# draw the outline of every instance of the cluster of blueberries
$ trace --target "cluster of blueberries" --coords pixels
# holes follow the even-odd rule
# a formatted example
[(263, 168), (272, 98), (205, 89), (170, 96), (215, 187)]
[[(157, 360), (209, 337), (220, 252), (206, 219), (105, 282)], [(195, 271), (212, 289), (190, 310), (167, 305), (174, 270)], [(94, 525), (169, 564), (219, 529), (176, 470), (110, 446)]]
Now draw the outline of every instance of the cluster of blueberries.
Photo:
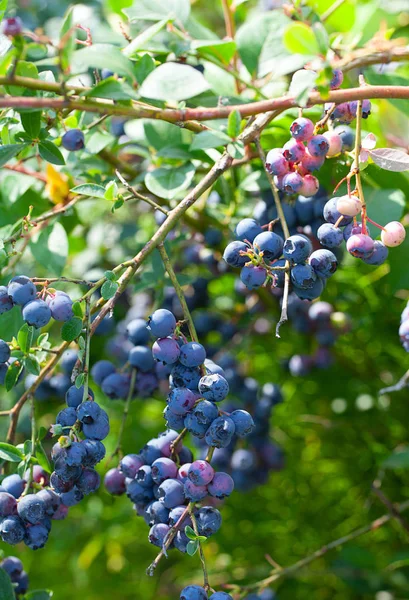
[(0, 568), (6, 572), (10, 578), (15, 594), (17, 597), (24, 594), (28, 591), (29, 581), (28, 575), (24, 570), (22, 562), (16, 557), (12, 556), (9, 556), (0, 562)]
[(401, 323), (399, 329), (399, 335), (402, 345), (406, 352), (409, 352), (409, 301), (406, 306), (401, 315)]
[(333, 359), (330, 349), (335, 343), (338, 337), (349, 330), (349, 319), (343, 312), (335, 312), (333, 307), (329, 302), (319, 301), (310, 305), (300, 300), (294, 295), (290, 295), (288, 305), (288, 313), (293, 326), (298, 332), (312, 335), (313, 339), (317, 342), (318, 346), (312, 355), (302, 354), (293, 355), (288, 362), (288, 368), (292, 376), (300, 377), (305, 376), (314, 368), (325, 369), (331, 366)]
[[(180, 595), (180, 600), (233, 600), (231, 595), (222, 591), (214, 592), (209, 598), (203, 587), (196, 585), (189, 585), (183, 589)], [(243, 600), (275, 600), (277, 595), (270, 589), (265, 589), (257, 594), (253, 593), (244, 597)]]
[[(319, 180), (311, 173), (320, 170), (326, 159), (339, 155), (342, 151), (351, 149), (349, 135), (342, 126), (338, 129), (328, 131), (323, 134), (316, 134), (316, 128), (310, 119), (303, 117), (299, 117), (290, 126), (291, 139), (281, 148), (275, 148), (269, 151), (266, 157), (266, 168), (274, 177), (275, 184), (278, 189), (289, 194), (300, 194), (307, 197), (315, 195), (319, 188)], [(342, 85), (343, 79), (342, 71), (335, 69), (330, 85), (330, 89), (337, 89)], [(336, 107), (331, 116), (343, 123), (348, 123), (352, 121), (343, 120), (339, 117), (346, 111)], [(354, 102), (339, 106), (348, 107), (348, 111), (352, 114)], [(368, 116), (370, 109), (370, 101), (368, 106), (362, 116)], [(355, 106), (355, 115), (356, 117), (357, 106)]]
[(161, 548), (169, 535), (171, 528), (175, 527), (178, 531), (169, 547), (177, 549), (182, 552), (186, 552), (189, 539), (185, 532), (185, 527), (193, 525), (188, 506), (189, 502), (203, 501), (204, 505), (193, 511), (199, 534), (208, 537), (218, 532), (222, 521), (220, 513), (214, 505), (218, 499), (224, 498), (232, 492), (234, 485), (229, 475), (225, 473), (215, 473), (209, 462), (200, 460), (194, 461), (191, 451), (179, 441), (177, 431), (167, 430), (156, 438), (150, 440), (138, 454), (130, 454), (123, 457), (117, 469), (112, 469), (107, 472), (104, 482), (107, 491), (114, 495), (126, 494), (133, 503), (137, 515), (141, 516), (150, 527), (149, 536), (150, 543)]
[(35, 285), (27, 276), (19, 275), (12, 279), (7, 286), (0, 286), (0, 314), (6, 313), (16, 305), (20, 306), (22, 311), (22, 317), (27, 324), (36, 328), (40, 328), (46, 326), (52, 318), (57, 321), (64, 322), (72, 318), (73, 314), (72, 307), (73, 303), (69, 296), (64, 292), (57, 290), (47, 293), (45, 299), (40, 298)]
[(327, 279), (336, 271), (338, 264), (337, 258), (333, 252), (327, 249), (320, 249), (313, 251), (312, 241), (304, 234), (293, 234), (285, 240), (279, 235), (271, 231), (265, 231), (255, 219), (247, 218), (240, 221), (236, 228), (236, 234), (239, 240), (229, 243), (223, 254), (224, 259), (231, 267), (241, 267), (240, 278), (247, 288), (251, 290), (263, 286), (268, 279), (272, 280), (274, 287), (283, 288), (285, 280), (285, 271), (288, 263), (293, 292), (301, 299), (312, 300), (321, 295)]
[[(343, 196), (331, 198), (324, 206), (323, 215), (326, 222), (320, 226), (317, 232), (318, 239), (323, 246), (332, 250), (340, 246), (345, 240), (347, 251), (353, 256), (370, 265), (382, 265), (388, 257), (388, 247), (398, 246), (404, 241), (406, 233), (402, 223), (393, 220), (381, 228), (381, 240), (374, 240), (367, 229), (365, 209), (357, 196), (352, 193)], [(358, 222), (356, 216), (363, 214), (362, 222)]]
[[(2, 481), (0, 487), (0, 537), (6, 543), (13, 545), (23, 541), (29, 548), (35, 550), (43, 547), (47, 541), (51, 527), (52, 520), (61, 520), (66, 517), (68, 510), (57, 493), (48, 487), (50, 483), (49, 474), (38, 465), (34, 465), (31, 472), (27, 471), (22, 478), (17, 474), (8, 475)], [(36, 493), (26, 494), (28, 482), (41, 489)]]

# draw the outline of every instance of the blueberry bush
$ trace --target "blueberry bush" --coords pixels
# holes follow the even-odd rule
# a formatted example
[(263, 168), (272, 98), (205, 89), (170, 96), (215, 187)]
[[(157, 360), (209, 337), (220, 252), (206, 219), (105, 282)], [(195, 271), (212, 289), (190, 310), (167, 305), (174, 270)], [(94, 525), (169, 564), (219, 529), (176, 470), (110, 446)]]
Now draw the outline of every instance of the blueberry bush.
[(409, 195), (409, 7), (406, 0), (207, 0), (91, 0), (87, 2), (0, 0), (0, 600), (69, 600), (74, 594), (89, 600), (145, 598), (163, 600), (401, 599), (409, 597), (407, 534), (409, 456), (406, 353), (409, 349), (408, 201)]

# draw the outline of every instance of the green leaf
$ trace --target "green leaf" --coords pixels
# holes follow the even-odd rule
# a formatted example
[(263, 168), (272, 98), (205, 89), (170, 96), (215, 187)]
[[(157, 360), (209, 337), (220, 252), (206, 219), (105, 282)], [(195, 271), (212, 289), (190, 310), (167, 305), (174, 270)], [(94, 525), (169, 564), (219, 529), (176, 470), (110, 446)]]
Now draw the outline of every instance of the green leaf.
[(57, 146), (53, 142), (46, 140), (39, 143), (38, 146), (39, 153), (42, 158), (48, 162), (52, 164), (59, 165), (65, 165), (65, 161), (63, 156), (61, 152)]
[[(145, 136), (148, 144), (157, 150), (171, 146), (180, 146), (182, 143), (182, 133), (180, 128), (173, 124), (162, 121), (145, 120), (142, 132)], [(130, 132), (130, 137), (132, 137), (132, 132)]]
[(123, 54), (128, 57), (133, 58), (137, 53), (139, 51), (147, 48), (147, 43), (165, 27), (169, 20), (170, 19), (162, 19), (162, 20), (149, 27), (141, 33), (129, 43), (130, 44), (123, 49)]
[(37, 359), (34, 355), (29, 355), (31, 356), (26, 357), (24, 361), (24, 365), (28, 372), (34, 375), (38, 376), (41, 370), (40, 365)]
[(191, 66), (184, 64), (169, 62), (161, 65), (149, 74), (144, 81), (140, 89), (141, 96), (152, 99), (167, 101), (179, 101), (191, 98), (200, 94), (209, 89), (209, 85), (202, 73), (195, 69)]
[(314, 88), (315, 82), (317, 78), (317, 72), (310, 70), (302, 69), (295, 72), (291, 81), (289, 90), (289, 94), (295, 97), (300, 106), (305, 106), (307, 102), (310, 91)]
[(41, 333), (37, 340), (37, 346), (47, 348), (49, 343), (48, 338), (49, 338), (49, 334), (47, 333), (43, 333), (42, 335)]
[(322, 23), (317, 22), (313, 24), (312, 29), (316, 39), (320, 53), (325, 56), (327, 53), (329, 46), (329, 37), (327, 31)]
[(117, 185), (115, 181), (110, 181), (107, 185), (105, 190), (104, 197), (107, 200), (112, 201), (115, 199), (118, 194), (118, 189)]
[(1, 600), (15, 600), (15, 596), (12, 583), (10, 578), (4, 569), (0, 568), (0, 596)]
[(396, 469), (405, 469), (409, 468), (409, 448), (405, 447), (396, 451), (390, 455), (387, 459), (383, 461), (382, 466), (383, 468)]
[(235, 159), (241, 159), (244, 157), (245, 153), (245, 149), (244, 144), (240, 141), (236, 141), (238, 142), (234, 142), (227, 145), (227, 150), (231, 156)]
[(119, 288), (119, 284), (115, 282), (108, 280), (102, 285), (101, 292), (103, 299), (107, 300), (113, 297), (118, 289)]
[(197, 535), (191, 526), (186, 526), (185, 529), (185, 535), (191, 540), (196, 540), (198, 536)]
[(81, 387), (84, 383), (85, 379), (85, 375), (84, 373), (80, 373), (76, 378), (75, 381), (75, 385), (77, 389), (81, 388)]
[(263, 45), (272, 27), (272, 15), (262, 14), (245, 22), (237, 31), (236, 36), (236, 40), (238, 51), (243, 62), (250, 74), (256, 74), (258, 68), (259, 60)]
[(7, 162), (13, 158), (27, 146), (27, 144), (8, 144), (0, 146), (0, 167), (4, 166)]
[(69, 248), (67, 233), (61, 223), (55, 222), (40, 233), (37, 237), (32, 239), (30, 243), (30, 249), (35, 259), (40, 263), (47, 266), (48, 272), (57, 276), (60, 276), (65, 266), (68, 254)]
[(4, 442), (0, 442), (0, 459), (12, 462), (20, 462), (24, 457), (23, 452), (14, 446), (10, 444)]
[(19, 346), (23, 353), (27, 353), (31, 347), (33, 339), (34, 333), (34, 327), (30, 326), (26, 323), (20, 328), (20, 329), (17, 335), (17, 341)]
[(112, 271), (105, 271), (104, 273), (104, 277), (110, 281), (113, 282), (117, 281), (116, 280), (116, 276), (114, 272)]
[(43, 469), (49, 473), (53, 472), (52, 471), (52, 468), (46, 453), (40, 441), (38, 440), (37, 439), (36, 446), (36, 457), (38, 461), (38, 462)]
[(75, 46), (75, 28), (73, 28), (73, 7), (70, 7), (66, 13), (63, 19), (60, 31), (60, 46), (61, 50), (59, 55), (62, 69), (65, 73), (69, 71), (72, 56)]
[[(401, 190), (395, 189), (374, 189), (364, 186), (364, 192), (365, 198), (368, 208), (368, 213), (373, 220), (382, 225), (394, 220), (399, 221), (403, 214), (405, 203), (405, 195)], [(373, 237), (378, 237), (380, 233), (379, 229), (368, 223), (368, 227)], [(390, 257), (395, 251), (390, 252)]]
[(200, 56), (207, 57), (214, 57), (224, 64), (228, 65), (232, 59), (236, 51), (236, 43), (232, 40), (194, 40), (192, 43), (192, 49), (195, 49)]
[(208, 149), (215, 148), (225, 145), (231, 142), (231, 138), (227, 135), (222, 132), (211, 130), (201, 132), (195, 136), (191, 145), (190, 146), (190, 150), (197, 150), (201, 149), (204, 150)]
[(148, 172), (145, 178), (145, 184), (149, 191), (159, 197), (170, 200), (178, 196), (188, 188), (193, 179), (195, 171), (195, 167), (190, 163), (178, 168), (168, 168), (162, 167), (150, 172)]
[(8, 2), (8, 0), (0, 0), (0, 20), (2, 20), (4, 16), (5, 12), (7, 8)]
[(41, 111), (34, 111), (32, 112), (22, 112), (20, 115), (22, 124), (25, 131), (30, 137), (30, 138), (34, 139), (38, 138), (41, 128), (41, 115), (42, 115)]
[(5, 381), (6, 390), (9, 391), (14, 387), (21, 372), (23, 368), (23, 364), (17, 360), (9, 366), (6, 374)]
[(34, 591), (29, 592), (24, 596), (24, 600), (49, 600), (53, 597), (53, 593), (51, 591), (47, 590), (32, 590)]
[(369, 154), (376, 165), (383, 169), (394, 172), (400, 172), (409, 170), (409, 155), (401, 150), (388, 148), (380, 148), (380, 149), (369, 150)]
[(107, 69), (118, 75), (129, 76), (133, 81), (135, 78), (132, 62), (125, 56), (118, 47), (110, 44), (94, 44), (74, 52), (71, 66), (72, 70), (78, 73), (84, 73), (90, 68)]
[(199, 548), (199, 543), (196, 539), (195, 541), (189, 541), (187, 545), (187, 552), (189, 556), (193, 556), (197, 551)]
[(240, 132), (241, 118), (240, 112), (237, 110), (233, 110), (235, 111), (231, 112), (228, 118), (227, 135), (234, 139), (237, 138)]
[(74, 302), (72, 307), (74, 316), (76, 316), (82, 319), (83, 315), (83, 311), (80, 302), (76, 301), (78, 302)]
[(183, 23), (187, 20), (190, 14), (190, 0), (167, 0), (164, 4), (163, 0), (134, 0), (132, 7), (124, 10), (130, 21), (137, 20), (161, 21), (166, 18), (165, 20), (174, 19)]
[(75, 187), (70, 190), (72, 193), (92, 197), (101, 198), (105, 198), (105, 187), (95, 184), (82, 184)]
[(140, 86), (146, 78), (155, 68), (155, 62), (153, 58), (148, 54), (144, 54), (136, 64), (134, 68), (136, 80)]
[(74, 340), (79, 336), (81, 332), (83, 327), (83, 323), (81, 318), (74, 316), (68, 321), (63, 325), (61, 332), (61, 336), (64, 341), (70, 342)]
[(283, 40), (285, 46), (291, 53), (298, 53), (310, 56), (314, 56), (318, 54), (320, 50), (316, 37), (313, 31), (309, 25), (298, 21), (299, 22), (294, 22), (285, 29)]
[(136, 99), (139, 97), (129, 84), (124, 81), (119, 81), (114, 77), (109, 77), (95, 86), (88, 92), (83, 95), (90, 97), (105, 98), (115, 100), (125, 100)]

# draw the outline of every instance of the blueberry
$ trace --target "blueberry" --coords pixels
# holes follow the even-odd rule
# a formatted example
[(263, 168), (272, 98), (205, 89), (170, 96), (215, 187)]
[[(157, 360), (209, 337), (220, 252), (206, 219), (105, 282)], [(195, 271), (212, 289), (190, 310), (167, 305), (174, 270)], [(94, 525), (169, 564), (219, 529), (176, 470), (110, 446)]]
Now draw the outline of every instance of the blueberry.
[(22, 520), (34, 525), (40, 521), (45, 517), (45, 505), (44, 501), (35, 494), (30, 494), (22, 497), (19, 501), (17, 509), (18, 515)]
[(184, 416), (175, 413), (171, 410), (169, 406), (166, 406), (163, 412), (163, 416), (164, 416), (167, 426), (177, 431), (181, 431), (185, 426), (184, 421)]
[(354, 148), (355, 140), (355, 133), (353, 129), (346, 125), (340, 125), (334, 129), (334, 132), (340, 136), (342, 141), (342, 149), (346, 151), (350, 151)]
[(173, 314), (169, 310), (163, 309), (158, 309), (150, 316), (147, 322), (147, 327), (151, 332), (154, 337), (159, 338), (171, 336), (174, 332), (176, 327), (176, 320)]
[(198, 367), (203, 364), (206, 357), (206, 352), (204, 348), (200, 343), (196, 342), (189, 342), (184, 344), (183, 344), (180, 350), (180, 362), (185, 366), (191, 368)]
[(187, 462), (189, 463), (184, 463), (179, 469), (178, 471), (177, 478), (181, 483), (185, 483), (188, 479), (188, 471), (190, 467), (191, 463), (192, 462)]
[(69, 349), (63, 353), (61, 358), (60, 365), (62, 369), (67, 375), (71, 375), (73, 369), (77, 360), (78, 356), (77, 350)]
[(76, 483), (77, 488), (83, 493), (87, 495), (94, 492), (99, 488), (100, 484), (100, 477), (98, 473), (94, 469), (90, 468), (84, 468), (79, 478)]
[(343, 239), (343, 233), (341, 229), (330, 223), (323, 223), (319, 228), (317, 234), (318, 239), (320, 243), (330, 249), (338, 247), (342, 243)]
[(86, 439), (81, 441), (82, 446), (86, 449), (86, 454), (83, 460), (83, 466), (88, 466), (92, 467), (102, 461), (105, 456), (106, 452), (105, 447), (100, 440), (94, 440)]
[(334, 69), (332, 73), (332, 77), (330, 81), (330, 89), (333, 90), (339, 89), (341, 86), (344, 78), (343, 73), (340, 69)]
[(16, 516), (9, 516), (4, 518), (0, 522), (0, 535), (2, 540), (7, 543), (11, 545), (17, 544), (23, 540), (25, 535), (25, 530), (24, 525), (20, 518)]
[(248, 289), (252, 290), (262, 286), (266, 279), (267, 275), (267, 271), (262, 267), (252, 266), (245, 266), (241, 269), (240, 276), (241, 280)]
[(44, 503), (45, 511), (45, 515), (49, 517), (53, 517), (55, 513), (61, 505), (61, 501), (59, 496), (52, 490), (48, 489), (43, 489), (36, 493), (37, 498), (41, 499)]
[(149, 532), (148, 538), (150, 543), (156, 546), (161, 548), (165, 540), (165, 539), (169, 532), (170, 528), (169, 526), (163, 523), (159, 523), (152, 526)]
[(16, 513), (17, 507), (16, 498), (8, 492), (0, 492), (0, 519)]
[(208, 491), (210, 495), (219, 499), (222, 499), (229, 496), (232, 492), (234, 488), (234, 484), (233, 480), (229, 474), (222, 472), (216, 472), (211, 482), (208, 486)]
[(101, 413), (97, 419), (93, 422), (89, 424), (83, 422), (83, 432), (86, 438), (96, 440), (103, 440), (108, 436), (110, 428), (109, 425), (109, 421), (107, 413), (101, 409)]
[(218, 417), (218, 410), (214, 403), (207, 400), (203, 400), (197, 404), (189, 414), (196, 420), (198, 424), (203, 425), (208, 428), (213, 421)]
[(176, 549), (183, 553), (187, 553), (187, 546), (190, 540), (189, 539), (185, 534), (184, 532), (178, 531), (173, 541), (174, 545)]
[(119, 373), (113, 372), (103, 379), (101, 386), (101, 391), (105, 394), (111, 399), (124, 399), (128, 396), (130, 384), (130, 379), (128, 375), (124, 373)]
[(288, 162), (284, 156), (283, 150), (278, 148), (274, 148), (267, 153), (265, 166), (268, 172), (273, 175), (278, 176), (282, 176), (289, 172), (289, 166)]
[(12, 300), (10, 296), (9, 295), (8, 288), (5, 286), (0, 286), (0, 315), (5, 313), (12, 309), (14, 305)]
[(27, 528), (24, 540), (25, 544), (31, 549), (36, 550), (44, 547), (48, 539), (49, 533), (46, 527), (42, 525), (38, 524)]
[(222, 375), (216, 374), (212, 374), (210, 375), (206, 375), (200, 379), (198, 388), (200, 393), (205, 399), (210, 401), (217, 402), (221, 401), (228, 395), (229, 391), (229, 385), (226, 379)]
[(179, 358), (180, 354), (180, 348), (178, 343), (175, 339), (169, 338), (158, 338), (154, 343), (152, 347), (152, 355), (155, 360), (164, 364), (173, 364), (177, 362)]
[(331, 304), (321, 301), (322, 302), (317, 302), (311, 305), (308, 310), (308, 318), (314, 323), (322, 324), (324, 323), (326, 324), (330, 322), (331, 316), (333, 314), (334, 310)]
[(284, 242), (283, 253), (284, 257), (289, 260), (293, 263), (301, 263), (306, 261), (309, 256), (312, 252), (312, 245), (309, 239), (303, 235), (297, 234), (291, 236)]
[(249, 471), (254, 468), (255, 464), (255, 459), (254, 455), (252, 451), (248, 449), (238, 449), (233, 452), (231, 459), (231, 466), (233, 470), (244, 471)]
[(105, 68), (101, 70), (101, 79), (103, 80), (107, 78), (111, 77), (115, 74), (113, 72)]
[(296, 286), (295, 285), (293, 289), (297, 296), (302, 300), (312, 300), (320, 296), (324, 288), (323, 279), (317, 278), (315, 282), (310, 288), (301, 288)]
[(313, 136), (314, 128), (314, 124), (309, 118), (300, 117), (293, 122), (290, 127), (290, 132), (293, 138), (299, 141), (307, 141)]
[(162, 456), (162, 452), (157, 439), (149, 441), (144, 447), (141, 453), (144, 463), (151, 465), (154, 461)]
[(179, 529), (183, 529), (187, 526), (192, 526), (191, 518), (190, 518), (189, 514), (186, 514), (186, 508), (188, 507), (184, 506), (178, 506), (172, 509), (169, 514), (169, 525), (174, 526), (178, 524)]
[(65, 506), (70, 507), (74, 506), (80, 502), (84, 497), (83, 492), (79, 490), (75, 485), (73, 488), (68, 491), (62, 493), (60, 497), (62, 502)]
[(126, 334), (129, 340), (136, 346), (140, 345), (144, 345), (148, 343), (150, 339), (150, 334), (146, 323), (144, 319), (140, 318), (136, 318), (129, 322), (126, 328)]
[(137, 471), (135, 479), (142, 487), (146, 488), (150, 488), (153, 486), (154, 482), (152, 478), (152, 475), (151, 470), (152, 472), (151, 466), (147, 465), (142, 465), (138, 471)]
[(283, 239), (278, 235), (273, 232), (269, 231), (265, 231), (257, 236), (256, 237), (253, 242), (253, 245), (258, 251), (263, 252), (263, 258), (269, 260), (273, 260), (280, 257), (282, 253), (283, 247)]
[(17, 557), (9, 556), (4, 559), (4, 560), (0, 562), (0, 568), (6, 571), (11, 579), (21, 574), (23, 570), (23, 564)]
[(315, 280), (316, 282), (317, 277), (314, 270), (311, 265), (305, 264), (296, 264), (291, 270), (291, 280), (294, 285), (299, 288), (306, 289), (313, 287)]
[(196, 460), (190, 465), (188, 473), (188, 477), (190, 481), (196, 485), (200, 486), (209, 484), (212, 480), (214, 476), (214, 470), (210, 463), (204, 460)]
[(8, 295), (11, 299), (13, 303), (22, 306), (35, 299), (36, 297), (36, 287), (31, 281), (28, 277), (21, 275), (22, 276), (17, 276), (12, 279), (11, 280), (8, 285)]
[(244, 266), (249, 259), (249, 257), (240, 253), (243, 252), (248, 252), (249, 248), (245, 242), (239, 241), (234, 241), (229, 243), (225, 249), (223, 254), (223, 258), (227, 264), (233, 267), (240, 267)]
[(155, 373), (143, 373), (139, 372), (136, 377), (135, 386), (135, 391), (137, 396), (141, 398), (149, 398), (158, 387), (158, 379)]
[(294, 139), (290, 139), (283, 147), (283, 153), (284, 157), (288, 162), (295, 163), (300, 162), (303, 158), (305, 154), (305, 147), (303, 143), (298, 141)]
[(0, 339), (0, 363), (4, 363), (8, 361), (10, 357), (11, 353), (9, 346), (5, 341)]
[(4, 35), (12, 37), (16, 36), (21, 34), (23, 30), (23, 23), (19, 17), (9, 17), (2, 22), (1, 26), (1, 30)]
[(29, 584), (29, 579), (28, 574), (24, 571), (16, 577), (13, 581), (14, 585), (14, 590), (17, 597), (18, 597), (27, 592)]
[(176, 479), (178, 471), (177, 466), (174, 461), (169, 458), (165, 457), (161, 457), (152, 463), (152, 478), (155, 483), (159, 485), (167, 479)]
[(69, 376), (63, 373), (58, 373), (51, 377), (50, 378), (48, 383), (52, 395), (58, 398), (65, 398), (65, 394), (71, 386), (71, 380)]
[(262, 397), (267, 397), (273, 406), (282, 402), (283, 402), (283, 397), (281, 389), (278, 385), (271, 383), (265, 383), (262, 388)]
[(197, 390), (201, 375), (199, 368), (190, 368), (178, 363), (173, 368), (171, 372), (171, 376), (172, 382), (173, 387), (186, 387), (192, 390)]
[(242, 241), (247, 241), (252, 243), (255, 237), (263, 231), (261, 227), (255, 219), (247, 218), (240, 221), (237, 225), (236, 230), (236, 234), (238, 238)]
[(338, 197), (335, 197), (329, 200), (328, 200), (324, 207), (323, 212), (323, 216), (326, 221), (330, 223), (334, 224), (338, 222), (338, 227), (342, 227), (347, 225), (352, 222), (353, 218), (354, 217), (344, 216), (337, 210)]
[(292, 172), (287, 174), (283, 177), (282, 188), (286, 193), (291, 194), (296, 193), (300, 191), (303, 185), (303, 178), (298, 172)]
[(184, 490), (183, 484), (175, 479), (167, 479), (161, 483), (158, 489), (158, 494), (159, 498), (164, 504), (166, 508), (170, 509), (174, 508), (179, 505), (183, 504), (185, 499)]
[(175, 388), (170, 391), (167, 401), (168, 403), (169, 410), (178, 415), (183, 416), (192, 409), (197, 399), (197, 396), (194, 392), (187, 388)]
[(73, 467), (77, 467), (83, 465), (84, 461), (86, 457), (87, 453), (86, 447), (80, 442), (72, 442), (70, 446), (65, 449), (65, 461), (67, 465)]
[(228, 417), (224, 416), (220, 416), (213, 421), (210, 426), (206, 433), (205, 439), (207, 444), (218, 448), (227, 447), (231, 441), (235, 432), (235, 426), (233, 421)]
[(51, 318), (51, 312), (49, 307), (46, 302), (38, 298), (39, 299), (32, 300), (26, 304), (24, 306), (22, 310), (22, 317), (30, 326), (34, 326), (35, 328), (39, 328), (43, 327), (48, 324)]
[(128, 360), (131, 366), (137, 368), (143, 372), (147, 372), (153, 370), (155, 365), (154, 359), (152, 355), (152, 351), (148, 348), (144, 346), (136, 346), (131, 349), (129, 353)]
[(73, 303), (69, 296), (65, 294), (61, 293), (62, 294), (56, 294), (54, 298), (48, 303), (51, 313), (52, 318), (56, 320), (56, 321), (65, 322), (69, 320), (73, 317), (73, 311), (72, 307)]
[(7, 476), (2, 480), (1, 485), (5, 492), (9, 493), (16, 498), (19, 498), (25, 489), (26, 481), (17, 474), (13, 474), (8, 476)]
[(193, 460), (193, 454), (189, 447), (183, 446), (177, 453), (179, 462), (183, 465), (184, 464), (190, 462), (190, 464)]
[(83, 149), (85, 146), (85, 142), (84, 135), (82, 131), (78, 129), (71, 129), (66, 132), (63, 136), (61, 141), (62, 147), (69, 151), (77, 151)]
[(308, 150), (311, 156), (318, 157), (325, 157), (328, 152), (329, 148), (329, 143), (327, 139), (322, 135), (316, 135), (311, 138), (308, 142)]
[(180, 600), (207, 600), (207, 594), (204, 589), (200, 586), (196, 585), (189, 585), (182, 590), (180, 596)]
[(309, 259), (309, 263), (312, 267), (317, 276), (326, 279), (330, 277), (337, 269), (338, 263), (336, 256), (330, 250), (324, 249), (320, 249), (315, 251), (310, 255)]
[(80, 404), (76, 412), (79, 421), (84, 424), (90, 424), (95, 422), (99, 417), (101, 413), (101, 408), (96, 402), (92, 401), (87, 401)]
[(234, 410), (230, 415), (230, 417), (233, 422), (235, 426), (235, 434), (240, 437), (245, 437), (251, 433), (255, 426), (253, 419), (247, 411), (243, 410)]
[[(68, 406), (69, 407), (76, 408), (82, 403), (84, 392), (84, 385), (78, 388), (74, 385), (70, 386), (65, 395), (65, 400)], [(94, 398), (94, 394), (92, 390), (88, 387), (88, 397)]]
[(160, 523), (173, 524), (169, 522), (170, 511), (166, 508), (162, 502), (155, 500), (149, 504), (146, 508), (145, 513), (146, 520), (149, 525), (154, 525)]
[(130, 454), (124, 456), (120, 462), (119, 467), (124, 476), (131, 479), (134, 479), (138, 470), (144, 465), (143, 458), (138, 454)]
[(198, 502), (204, 499), (208, 494), (207, 485), (197, 485), (193, 483), (189, 478), (184, 483), (184, 493), (187, 499), (192, 502)]
[(232, 596), (229, 594), (225, 592), (221, 591), (217, 592), (215, 592), (210, 596), (209, 600), (233, 600)]
[(367, 264), (374, 265), (379, 265), (383, 264), (386, 260), (389, 252), (388, 249), (381, 241), (376, 240), (374, 241), (373, 252), (368, 256), (362, 257), (363, 262)]
[(198, 530), (200, 535), (204, 535), (205, 537), (209, 537), (217, 532), (221, 528), (222, 518), (220, 512), (215, 508), (209, 506), (205, 506), (200, 508), (196, 515), (197, 524)]

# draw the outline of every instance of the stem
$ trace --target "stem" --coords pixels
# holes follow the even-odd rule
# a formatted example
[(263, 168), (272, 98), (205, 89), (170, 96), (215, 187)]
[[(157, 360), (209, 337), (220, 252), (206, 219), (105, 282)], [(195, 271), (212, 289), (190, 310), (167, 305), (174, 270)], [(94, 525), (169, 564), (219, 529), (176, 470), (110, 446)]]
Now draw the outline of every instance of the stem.
[(286, 270), (284, 278), (284, 289), (283, 296), (281, 313), (280, 318), (276, 326), (276, 337), (280, 338), (279, 332), (281, 327), (284, 323), (288, 321), (288, 300), (290, 284), (290, 265), (287, 259), (285, 266)]
[(174, 460), (176, 456), (176, 449), (178, 444), (185, 436), (188, 432), (189, 431), (185, 428), (184, 428), (174, 441), (170, 443), (171, 453), (171, 458)]
[(45, 278), (39, 278), (35, 277), (30, 280), (36, 284), (43, 285), (47, 286), (52, 283), (58, 282), (71, 283), (91, 287), (95, 285), (94, 283), (86, 280), (67, 278), (68, 277)]
[[(292, 574), (303, 568), (332, 550), (371, 531), (377, 530), (392, 519), (392, 515), (388, 513), (344, 536), (322, 547), (310, 555), (285, 568), (277, 569), (268, 577), (262, 580), (248, 586), (244, 586), (242, 590), (250, 590), (264, 588), (284, 576)], [(396, 510), (400, 513), (409, 508), (409, 500), (397, 505)]]
[(379, 395), (383, 395), (388, 393), (393, 392), (399, 391), (403, 389), (407, 386), (409, 379), (409, 370), (405, 372), (405, 373), (396, 384), (393, 385), (382, 389), (379, 391)]
[[(199, 555), (202, 567), (204, 583), (203, 587), (207, 593), (210, 589), (209, 580), (208, 575), (205, 558), (203, 550), (202, 543), (198, 540)], [(199, 536), (196, 517), (195, 517), (193, 509), (190, 509), (189, 512), (191, 518), (194, 531), (197, 536)]]
[(83, 385), (84, 387), (83, 397), (82, 401), (84, 402), (88, 399), (89, 383), (89, 372), (90, 350), (91, 343), (90, 336), (91, 318), (90, 301), (89, 297), (85, 300), (86, 304), (86, 308), (85, 321), (86, 326), (85, 337), (85, 346), (83, 367), (84, 381)]
[[(33, 394), (30, 398), (31, 404), (31, 455), (35, 457), (36, 430), (35, 409), (35, 404), (34, 397)], [(34, 466), (32, 462), (30, 465), (29, 472), (25, 488), (22, 495), (23, 496), (27, 495), (33, 481), (33, 468)]]
[(158, 246), (158, 250), (162, 259), (165, 269), (168, 274), (182, 307), (183, 315), (188, 327), (190, 336), (192, 340), (197, 342), (198, 338), (192, 317), (186, 302), (184, 294), (182, 288), (179, 283), (169, 257), (166, 251), (164, 244), (160, 243)]
[(396, 519), (401, 526), (409, 533), (409, 525), (407, 521), (403, 517), (390, 500), (381, 490), (379, 487), (380, 483), (378, 481), (378, 486), (375, 482), (372, 486), (372, 490), (379, 499), (385, 506), (388, 510), (391, 516)]
[(115, 449), (109, 458), (106, 466), (107, 468), (111, 461), (121, 450), (122, 446), (122, 439), (125, 428), (126, 422), (129, 412), (130, 404), (133, 396), (137, 371), (134, 367), (131, 372), (130, 383), (128, 394), (124, 408), (120, 429), (117, 442)]
[(321, 22), (323, 23), (346, 1), (344, 0), (336, 0), (333, 5), (332, 5), (322, 14), (321, 18)]
[(126, 189), (137, 199), (139, 199), (147, 203), (157, 210), (161, 212), (166, 215), (168, 215), (169, 211), (155, 202), (155, 201), (141, 194), (133, 187), (127, 182), (118, 170), (116, 170), (115, 173), (118, 178)]
[[(234, 40), (235, 36), (235, 25), (234, 16), (233, 12), (231, 8), (230, 0), (222, 0), (222, 5), (226, 32), (227, 36)], [(235, 72), (238, 73), (238, 68), (237, 51), (235, 51), (232, 60), (233, 67)], [(237, 93), (241, 92), (240, 84), (237, 78), (235, 80), (235, 86)]]

